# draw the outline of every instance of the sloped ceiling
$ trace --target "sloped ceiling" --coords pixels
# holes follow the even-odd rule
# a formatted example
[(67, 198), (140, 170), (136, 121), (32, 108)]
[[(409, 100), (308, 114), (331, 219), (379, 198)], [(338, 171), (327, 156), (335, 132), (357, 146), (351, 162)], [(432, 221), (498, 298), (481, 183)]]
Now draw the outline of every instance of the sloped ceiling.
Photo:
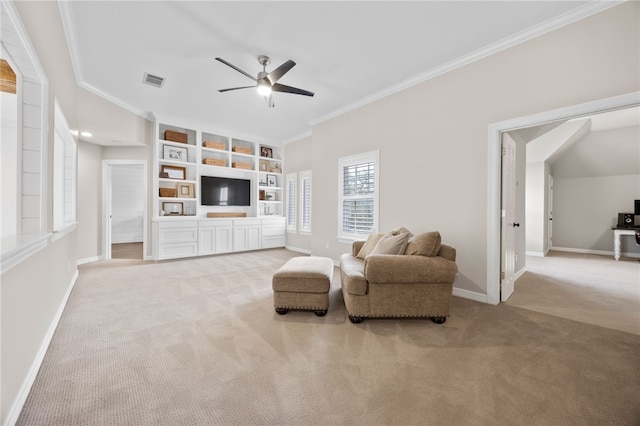
[[(278, 144), (309, 134), (312, 125), (389, 94), (612, 6), (615, 2), (563, 1), (484, 1), (336, 2), (314, 1), (287, 2), (61, 1), (59, 5), (78, 82), (83, 87), (143, 116), (150, 113), (181, 123), (197, 123), (198, 127), (253, 140)], [(275, 108), (269, 109), (253, 89), (222, 93), (218, 89), (252, 84), (250, 79), (213, 59), (221, 57), (253, 75), (262, 69), (255, 58), (262, 53), (273, 58), (268, 71), (291, 58), (298, 64), (279, 82), (315, 92), (314, 98), (276, 93)], [(167, 78), (163, 87), (159, 89), (142, 83), (144, 72)]]
[(546, 125), (514, 131), (527, 142), (527, 163), (547, 161), (550, 165), (555, 178), (571, 178), (634, 175), (640, 175), (640, 107), (633, 107), (594, 115), (587, 117), (581, 117), (553, 124), (551, 128)]

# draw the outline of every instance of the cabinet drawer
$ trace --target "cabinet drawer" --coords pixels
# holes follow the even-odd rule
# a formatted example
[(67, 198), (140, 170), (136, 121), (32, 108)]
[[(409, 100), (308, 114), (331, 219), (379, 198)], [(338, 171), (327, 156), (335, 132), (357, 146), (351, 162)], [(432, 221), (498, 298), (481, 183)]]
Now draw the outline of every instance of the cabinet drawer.
[(228, 227), (233, 227), (233, 221), (231, 220), (202, 220), (204, 221), (199, 221), (199, 226), (201, 229), (204, 228)]
[(243, 219), (239, 220), (234, 220), (232, 224), (236, 227), (241, 226), (260, 226), (261, 224), (261, 220), (259, 219)]
[(284, 247), (286, 244), (286, 240), (284, 236), (280, 236), (264, 237), (263, 235), (262, 242), (262, 248), (267, 248)]
[(196, 241), (191, 243), (163, 244), (158, 245), (158, 259), (162, 260), (164, 259), (168, 259), (184, 257), (191, 257), (197, 255), (197, 245)]
[(193, 227), (197, 227), (198, 222), (194, 221), (162, 221), (158, 222), (158, 229), (162, 230), (165, 229), (189, 228)]
[(285, 233), (285, 227), (284, 225), (280, 226), (273, 226), (269, 225), (269, 226), (264, 225), (262, 229), (262, 233), (263, 237), (269, 237), (280, 236), (284, 237)]
[(162, 245), (163, 244), (175, 243), (190, 242), (197, 242), (197, 227), (179, 227), (177, 228), (173, 228), (159, 229), (158, 234), (158, 243)]

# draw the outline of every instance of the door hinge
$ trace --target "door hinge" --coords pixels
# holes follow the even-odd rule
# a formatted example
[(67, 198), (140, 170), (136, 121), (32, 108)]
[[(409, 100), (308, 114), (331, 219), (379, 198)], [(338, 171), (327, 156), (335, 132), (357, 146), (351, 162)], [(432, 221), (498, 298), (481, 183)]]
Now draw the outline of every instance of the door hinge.
[(500, 276), (502, 280), (505, 279), (505, 273), (503, 270), (500, 274)]

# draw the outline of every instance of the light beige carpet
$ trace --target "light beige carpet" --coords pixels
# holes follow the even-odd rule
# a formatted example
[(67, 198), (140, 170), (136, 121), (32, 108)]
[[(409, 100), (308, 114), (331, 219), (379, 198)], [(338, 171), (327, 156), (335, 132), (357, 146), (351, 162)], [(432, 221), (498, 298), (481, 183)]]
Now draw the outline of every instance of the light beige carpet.
[(507, 302), (511, 306), (519, 307), (574, 320), (602, 326), (640, 335), (640, 263), (636, 259), (626, 258), (616, 261), (609, 256), (552, 251), (545, 257), (536, 257), (528, 256), (526, 260), (526, 272), (516, 281), (514, 293)]
[(452, 317), (442, 326), (428, 320), (396, 319), (367, 320), (355, 326), (347, 320), (336, 272), (328, 315), (320, 318), (309, 312), (293, 311), (283, 317), (276, 314), (272, 305), (271, 274), (295, 253), (281, 249), (167, 262), (113, 261), (84, 265), (57, 330), (17, 424), (22, 425), (579, 425), (638, 425), (640, 418), (640, 336), (506, 305), (493, 306), (454, 297)]

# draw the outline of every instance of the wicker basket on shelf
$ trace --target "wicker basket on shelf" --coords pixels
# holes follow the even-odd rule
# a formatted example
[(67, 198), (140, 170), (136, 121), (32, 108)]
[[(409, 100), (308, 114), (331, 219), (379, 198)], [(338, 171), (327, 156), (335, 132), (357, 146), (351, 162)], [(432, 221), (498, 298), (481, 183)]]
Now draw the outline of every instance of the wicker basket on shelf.
[(253, 150), (250, 148), (238, 146), (236, 146), (232, 148), (232, 151), (237, 153), (244, 154), (252, 155), (253, 154)]
[(222, 142), (210, 141), (204, 141), (203, 144), (204, 147), (209, 148), (221, 150), (226, 150), (226, 144)]
[(252, 165), (249, 163), (237, 162), (233, 162), (232, 165), (233, 168), (244, 169), (250, 170), (252, 169)]
[(226, 161), (223, 159), (208, 158), (204, 158), (203, 160), (203, 164), (216, 166), (220, 166), (222, 167), (226, 166)]

